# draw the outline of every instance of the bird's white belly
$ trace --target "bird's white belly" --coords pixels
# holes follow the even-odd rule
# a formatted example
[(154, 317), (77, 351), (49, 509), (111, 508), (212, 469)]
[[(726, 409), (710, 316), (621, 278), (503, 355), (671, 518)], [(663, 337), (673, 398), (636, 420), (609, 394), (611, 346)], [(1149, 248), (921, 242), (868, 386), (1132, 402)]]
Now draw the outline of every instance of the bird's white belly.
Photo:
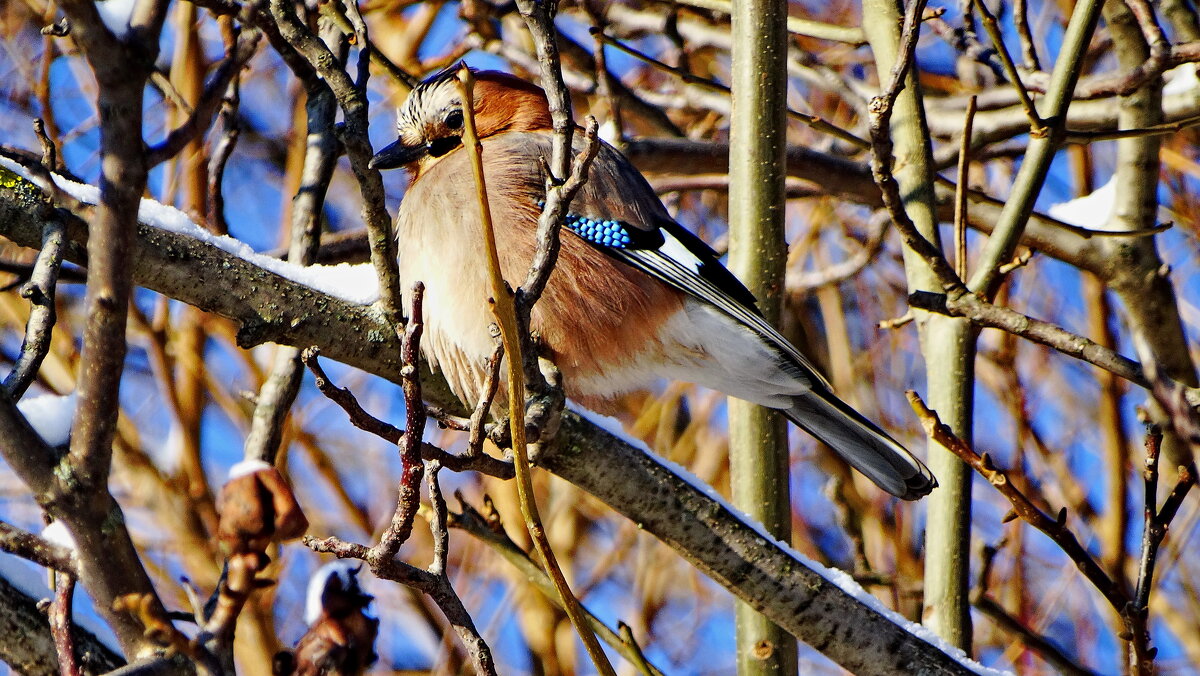
[(399, 253), (400, 274), (406, 314), (411, 314), (412, 287), (418, 280), (424, 284), (423, 312), (424, 332), (422, 351), (433, 366), (442, 371), (454, 393), (466, 402), (475, 401), (482, 387), (482, 371), (495, 345), (488, 328), (494, 321), (487, 300), (490, 296), (482, 247), (450, 237), (440, 239), (429, 237), (419, 244), (411, 237), (401, 239), (406, 248)]

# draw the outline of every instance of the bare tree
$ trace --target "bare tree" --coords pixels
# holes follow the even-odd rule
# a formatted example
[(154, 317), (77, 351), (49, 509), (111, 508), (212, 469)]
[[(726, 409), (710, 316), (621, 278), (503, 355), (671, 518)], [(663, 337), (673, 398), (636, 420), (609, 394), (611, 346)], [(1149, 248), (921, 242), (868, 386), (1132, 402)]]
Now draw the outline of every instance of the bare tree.
[[(1193, 456), (1200, 441), (1199, 391), (1190, 336), (1196, 328), (1195, 130), (1200, 117), (1200, 21), (1191, 3), (1081, 0), (1077, 3), (765, 3), (689, 0), (671, 3), (156, 0), (15, 0), (0, 6), (0, 131), (0, 358), (7, 362), (1, 395), (0, 658), (22, 673), (427, 673), (778, 673), (810, 668), (825, 673), (971, 673), (961, 653), (1015, 673), (1191, 673), (1200, 662)], [(778, 426), (748, 427), (739, 405), (681, 382), (623, 397), (615, 414), (625, 429), (563, 405), (559, 384), (540, 369), (528, 314), (554, 268), (559, 224), (591, 158), (570, 153), (572, 133), (594, 150), (602, 136), (642, 169), (675, 217), (720, 249), (763, 299), (779, 299), (778, 326), (824, 369), (839, 393), (911, 447), (924, 446), (941, 487), (921, 504), (892, 501), (801, 433), (765, 452), (778, 470), (748, 470), (742, 449)], [(505, 426), (490, 424), (491, 399), (462, 403), (420, 359), (421, 303), (403, 317), (390, 221), (404, 184), (369, 167), (372, 149), (392, 140), (392, 110), (421, 78), (462, 60), (536, 81), (550, 94), (557, 138), (537, 261), (502, 317), (491, 384), (517, 377), (530, 397)], [(770, 633), (733, 632), (735, 600), (739, 625), (755, 616)], [(333, 557), (358, 563), (316, 574)], [(504, 372), (500, 354), (527, 355)], [(300, 620), (311, 580), (311, 623)]]

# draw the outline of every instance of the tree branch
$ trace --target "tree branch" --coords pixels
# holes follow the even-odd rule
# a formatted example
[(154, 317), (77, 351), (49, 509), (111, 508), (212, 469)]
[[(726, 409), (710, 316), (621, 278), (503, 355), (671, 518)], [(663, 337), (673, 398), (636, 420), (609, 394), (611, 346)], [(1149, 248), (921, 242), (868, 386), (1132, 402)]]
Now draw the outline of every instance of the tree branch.
[[(865, 674), (885, 674), (925, 667), (929, 673), (967, 674), (959, 662), (902, 628), (875, 607), (863, 604), (814, 571), (811, 564), (756, 532), (709, 492), (646, 453), (566, 411), (556, 447), (544, 449), (535, 462), (594, 495), (660, 539), (727, 588), (805, 642), (817, 647), (846, 668)], [(401, 371), (399, 342), (379, 312), (330, 297), (268, 272), (208, 244), (148, 226), (140, 226), (133, 251), (132, 272), (137, 283), (240, 324), (239, 341), (244, 347), (268, 341), (291, 345), (318, 345), (326, 356), (397, 381)], [(0, 235), (26, 247), (40, 244), (41, 222), (37, 190), (22, 180), (0, 180)], [(432, 402), (457, 409), (458, 403), (440, 378), (423, 377), (423, 395)], [(67, 260), (81, 261), (86, 230), (77, 220), (68, 219)], [(408, 575), (390, 564), (388, 570), (401, 578)]]

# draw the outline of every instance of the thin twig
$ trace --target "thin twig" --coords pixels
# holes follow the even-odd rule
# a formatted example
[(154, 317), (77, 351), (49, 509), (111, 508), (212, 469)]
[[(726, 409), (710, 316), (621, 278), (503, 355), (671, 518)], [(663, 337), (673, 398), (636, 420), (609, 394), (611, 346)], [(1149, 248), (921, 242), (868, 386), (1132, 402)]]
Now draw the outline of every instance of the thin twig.
[(375, 50), (368, 38), (366, 25), (358, 9), (358, 4), (356, 0), (344, 0), (341, 4), (352, 28), (354, 40), (359, 49), (358, 61), (356, 65), (357, 73), (355, 84), (360, 90), (365, 91), (370, 74), (369, 67), (372, 54)]
[(1131, 601), (1128, 593), (1117, 584), (1081, 544), (1074, 533), (1066, 525), (1067, 512), (1063, 507), (1054, 518), (1044, 512), (1023, 492), (1010, 482), (1006, 474), (995, 466), (988, 454), (979, 455), (965, 442), (956, 436), (938, 417), (937, 413), (927, 407), (916, 392), (909, 390), (907, 396), (928, 437), (953, 453), (983, 477), (1010, 502), (1016, 515), (1052, 539), (1076, 565), (1081, 572), (1119, 614)]
[(448, 512), (446, 502), (440, 484), (438, 476), (442, 466), (436, 461), (425, 461), (425, 468), (430, 499), (431, 509), (430, 527), (433, 541), (433, 555), (428, 571), (448, 582), (446, 562), (447, 561), (449, 534), (448, 529)]
[(1200, 124), (1200, 115), (1193, 115), (1175, 121), (1132, 129), (1091, 131), (1083, 130), (1066, 130), (1064, 137), (1064, 143), (1071, 144), (1085, 144), (1102, 141), (1170, 135)]
[(1098, 676), (1095, 672), (1080, 666), (1045, 636), (1037, 632), (1019, 618), (1014, 616), (988, 594), (988, 587), (993, 562), (1000, 545), (984, 547), (978, 582), (971, 592), (971, 602), (973, 607), (988, 617), (1002, 630), (1014, 635), (1027, 647), (1037, 654), (1042, 660), (1062, 674), (1069, 676)]
[[(406, 93), (420, 84), (420, 79), (397, 65), (377, 48), (372, 44), (368, 50), (370, 61), (384, 70)], [(350, 2), (344, 5), (332, 2), (323, 2), (318, 5), (322, 15), (329, 18), (340, 28), (349, 34), (357, 34), (355, 25), (347, 15), (346, 8), (350, 7)], [(356, 7), (354, 12), (358, 14)], [(365, 44), (370, 44), (368, 40)]]
[[(53, 3), (47, 3), (43, 19), (48, 23), (41, 29), (42, 39), (42, 53), (39, 62), (39, 74), (33, 91), (38, 102), (43, 128), (43, 133), (50, 142), (51, 147), (56, 147), (61, 139), (51, 96), (50, 74), (51, 66), (57, 55), (56, 37), (65, 37), (69, 32), (69, 20), (64, 16), (58, 23), (51, 23), (57, 10)], [(53, 169), (58, 169), (58, 164), (46, 164)]]
[(630, 652), (629, 656), (634, 666), (642, 676), (652, 676), (659, 673), (657, 669), (651, 665), (642, 651), (640, 646), (636, 640), (631, 627), (623, 621), (618, 620), (618, 630), (624, 645), (628, 646)]
[(38, 255), (28, 282), (21, 287), (21, 296), (28, 299), (31, 305), (30, 314), (20, 352), (15, 364), (3, 382), (4, 393), (15, 401), (20, 399), (34, 380), (43, 361), (49, 352), (52, 333), (56, 320), (55, 298), (57, 281), (63, 258), (63, 250), (66, 237), (66, 226), (60, 219), (53, 218), (45, 222), (42, 248)]
[(45, 122), (40, 118), (35, 118), (33, 125), (34, 131), (42, 148), (42, 164), (47, 167), (50, 171), (54, 171), (57, 166), (57, 158), (58, 154), (56, 145), (52, 138), (47, 134)]
[(1036, 71), (1041, 68), (1034, 43), (1028, 17), (1028, 0), (1014, 0), (1013, 7), (1013, 22), (1016, 27), (1019, 39), (1021, 43), (1024, 66), (1027, 70)]
[(410, 537), (413, 521), (419, 506), (421, 481), (424, 469), (420, 449), (427, 417), (421, 394), (419, 355), (423, 324), (422, 309), (425, 285), (418, 281), (413, 286), (410, 313), (403, 335), (402, 346), (403, 366), (401, 372), (406, 411), (406, 430), (398, 444), (402, 468), (396, 508), (391, 521), (376, 545), (371, 550), (366, 561), (374, 568), (381, 562), (393, 559), (401, 546)]
[(915, 319), (914, 315), (910, 309), (900, 316), (890, 319), (882, 320), (877, 324), (877, 328), (884, 330), (892, 330), (900, 328), (910, 323)]
[(235, 75), (228, 85), (223, 99), (219, 115), (222, 132), (214, 147), (209, 161), (207, 185), (208, 197), (208, 227), (219, 233), (228, 233), (228, 225), (225, 219), (223, 185), (227, 163), (235, 148), (240, 134), (240, 75)]
[[(695, 75), (687, 71), (670, 65), (592, 27), (591, 30), (597, 39), (622, 51), (654, 67), (677, 77), (685, 83), (727, 95), (732, 94), (729, 87), (713, 80)], [(868, 141), (819, 117), (794, 110), (790, 106), (787, 110), (787, 116), (809, 126), (816, 130), (839, 139), (857, 148), (866, 148), (870, 146)]]
[(1024, 110), (1030, 121), (1031, 134), (1039, 134), (1044, 133), (1045, 122), (1041, 118), (1033, 101), (1023, 82), (1015, 64), (1003, 40), (996, 16), (987, 8), (986, 3), (981, 0), (971, 0), (981, 14), (984, 26), (1000, 58), (1009, 79), (1016, 92)]
[(585, 130), (585, 146), (570, 165), (569, 176), (561, 181), (551, 176), (548, 180), (545, 202), (538, 226), (538, 245), (526, 279), (517, 292), (516, 307), (520, 324), (528, 329), (533, 306), (541, 296), (557, 259), (559, 244), (559, 231), (571, 200), (586, 181), (588, 170), (599, 151), (598, 126), (595, 118), (589, 118)]
[(163, 141), (147, 149), (145, 161), (148, 167), (153, 167), (175, 156), (209, 128), (214, 117), (223, 104), (228, 86), (256, 52), (261, 33), (253, 28), (242, 28), (236, 35), (227, 55), (214, 74), (188, 118), (181, 126), (171, 131)]
[[(345, 411), (351, 423), (362, 430), (375, 435), (393, 444), (398, 444), (404, 435), (404, 431), (376, 418), (363, 409), (351, 391), (334, 385), (318, 362), (319, 350), (313, 346), (302, 351), (302, 361), (314, 375), (315, 384), (322, 393)], [(421, 442), (421, 457), (427, 461), (437, 461), (444, 467), (456, 472), (475, 471), (504, 480), (512, 479), (515, 475), (512, 465), (485, 454), (474, 457), (454, 455), (427, 442)]]
[(926, 22), (934, 32), (945, 40), (948, 44), (965, 57), (988, 68), (998, 79), (1004, 77), (1004, 68), (995, 58), (995, 50), (981, 42), (972, 25), (970, 8), (972, 3), (968, 0), (964, 3), (960, 3), (960, 7), (964, 14), (963, 19), (963, 26), (959, 27), (952, 26), (942, 18), (934, 18)]
[(604, 31), (605, 19), (603, 9), (592, 2), (584, 2), (583, 7), (593, 24), (594, 46), (593, 50), (597, 93), (608, 105), (609, 123), (613, 132), (611, 138), (619, 148), (623, 143), (625, 138), (624, 124), (619, 97), (615, 93), (617, 79), (608, 68), (604, 43), (602, 37)]
[(955, 271), (960, 279), (966, 279), (968, 266), (966, 241), (967, 215), (967, 188), (969, 179), (971, 137), (977, 101), (975, 96), (971, 96), (968, 100), (961, 139), (955, 197), (954, 229), (955, 241)]
[(1126, 0), (1127, 5), (1135, 18), (1150, 50), (1150, 59), (1156, 59), (1170, 50), (1170, 43), (1163, 29), (1157, 20), (1151, 2), (1147, 0)]
[(82, 671), (76, 652), (72, 626), (72, 603), (76, 581), (72, 573), (52, 572), (54, 596), (50, 606), (48, 617), (51, 634), (54, 638), (55, 650), (58, 659), (60, 676), (82, 676)]
[(963, 284), (939, 249), (922, 234), (906, 211), (900, 185), (893, 173), (893, 144), (890, 124), (896, 99), (903, 88), (908, 71), (914, 59), (919, 26), (919, 18), (925, 4), (925, 0), (915, 0), (906, 8), (898, 56), (882, 93), (871, 100), (869, 105), (870, 119), (871, 170), (873, 178), (880, 189), (884, 203), (906, 244), (926, 262), (944, 289), (948, 291), (961, 288)]
[(1142, 365), (1085, 337), (1070, 332), (1048, 322), (1032, 318), (1009, 308), (989, 303), (972, 293), (950, 294), (937, 294), (919, 291), (909, 295), (909, 303), (912, 307), (947, 315), (967, 318), (979, 326), (1000, 329), (1053, 349), (1099, 367), (1143, 387), (1150, 388), (1150, 382), (1142, 371)]
[(500, 335), (499, 327), (495, 324), (490, 324), (489, 330), (497, 344), (493, 353), (489, 358), (486, 365), (486, 377), (482, 395), (469, 420), (469, 439), (466, 453), (467, 457), (478, 457), (483, 455), (483, 443), (486, 433), (486, 419), (490, 412), (499, 387), (501, 366), (504, 353), (504, 347)]
[[(1158, 650), (1150, 645), (1149, 624), (1149, 606), (1159, 549), (1168, 532), (1169, 527), (1183, 501), (1197, 481), (1196, 468), (1192, 465), (1177, 467), (1178, 480), (1161, 507), (1157, 507), (1157, 498), (1162, 431), (1153, 426), (1146, 436), (1146, 456), (1143, 474), (1144, 496), (1144, 524), (1137, 580), (1132, 601), (1121, 611), (1129, 635), (1131, 667), (1138, 676), (1150, 676), (1155, 673), (1154, 660)], [(1154, 397), (1167, 413), (1173, 430), (1181, 442), (1189, 445), (1193, 454), (1200, 446), (1200, 414), (1185, 398), (1183, 387), (1166, 379), (1144, 338), (1139, 333), (1133, 341), (1142, 360)]]
[[(1140, 676), (1148, 676), (1154, 672), (1153, 661), (1157, 651), (1150, 646), (1148, 608), (1158, 550), (1166, 531), (1164, 525), (1160, 523), (1157, 505), (1157, 493), (1159, 473), (1158, 464), (1162, 438), (1162, 431), (1152, 424), (1145, 437), (1145, 457), (1143, 475), (1144, 497), (1142, 546), (1133, 600), (1124, 612), (1129, 635), (1130, 656), (1134, 673)], [(1181, 478), (1186, 480), (1188, 476), (1186, 469)]]
[(526, 442), (524, 359), (513, 294), (502, 277), (481, 158), (482, 145), (479, 140), (474, 122), (472, 90), (474, 82), (470, 70), (463, 66), (458, 73), (464, 113), (463, 144), (469, 155), (474, 176), (492, 294), (492, 310), (500, 328), (507, 358), (507, 388), (512, 445), (520, 505), (531, 537), (558, 591), (566, 612), (598, 671), (605, 676), (616, 676), (584, 616), (578, 600), (573, 595), (551, 549), (536, 505)]
[(1027, 265), (1032, 260), (1034, 253), (1033, 249), (1028, 249), (1015, 256), (1010, 262), (1000, 265), (997, 272), (1001, 275), (1007, 275), (1013, 271), (1021, 268)]

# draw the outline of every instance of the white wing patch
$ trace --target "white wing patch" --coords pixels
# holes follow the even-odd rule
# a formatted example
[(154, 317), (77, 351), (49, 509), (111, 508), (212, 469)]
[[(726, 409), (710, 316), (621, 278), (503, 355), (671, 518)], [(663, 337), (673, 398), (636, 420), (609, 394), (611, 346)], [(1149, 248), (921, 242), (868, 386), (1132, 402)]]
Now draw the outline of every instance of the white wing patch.
[(664, 256), (690, 269), (698, 274), (704, 263), (680, 241), (665, 229), (658, 230), (664, 238), (664, 243), (656, 250)]
[[(832, 389), (831, 385), (799, 351), (760, 316), (699, 273), (699, 266), (681, 262), (665, 253), (666, 244), (658, 249), (609, 249), (614, 256), (699, 300), (709, 303), (758, 335), (791, 358), (795, 366), (801, 370), (804, 378)], [(680, 247), (684, 246), (666, 231), (662, 231), (665, 241), (674, 243)], [(687, 258), (701, 264), (698, 257), (688, 252)]]

